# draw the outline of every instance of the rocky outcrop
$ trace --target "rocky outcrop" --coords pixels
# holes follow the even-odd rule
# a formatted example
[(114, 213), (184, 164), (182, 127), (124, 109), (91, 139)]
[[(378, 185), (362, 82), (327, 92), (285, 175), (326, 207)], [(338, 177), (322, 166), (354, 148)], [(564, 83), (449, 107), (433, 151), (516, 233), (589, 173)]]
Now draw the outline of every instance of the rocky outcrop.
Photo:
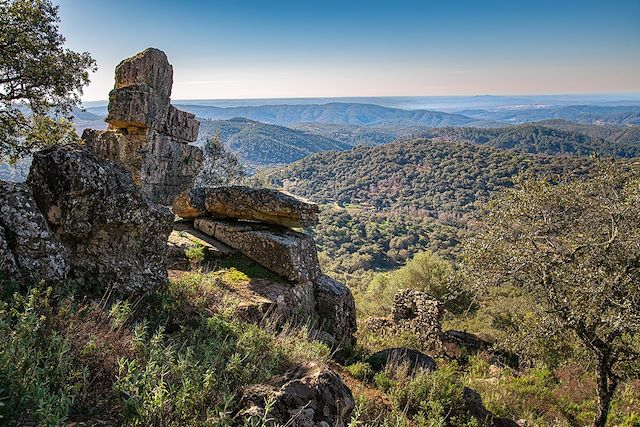
[(36, 281), (59, 282), (65, 280), (68, 269), (65, 250), (62, 244), (50, 229), (46, 220), (38, 208), (30, 188), (27, 184), (0, 181), (0, 273), (6, 278), (11, 278), (18, 281)]
[[(287, 425), (293, 427), (343, 427), (347, 425), (355, 403), (351, 392), (336, 373), (326, 366), (314, 363), (304, 364), (290, 370), (283, 376), (274, 378), (267, 383), (253, 386), (244, 391), (242, 400), (243, 410), (237, 415), (237, 419), (244, 420), (251, 418), (255, 420), (268, 419), (267, 426)], [(268, 416), (265, 416), (267, 402), (272, 402)]]
[(351, 346), (355, 345), (354, 335), (357, 330), (356, 319), (355, 302), (351, 292), (345, 284), (332, 279), (328, 276), (322, 275), (314, 281), (314, 290), (316, 310), (320, 329), (332, 335), (335, 340), (337, 345), (344, 345)]
[(237, 314), (245, 320), (254, 323), (265, 323), (279, 327), (287, 325), (291, 326), (306, 325), (315, 323), (317, 318), (314, 308), (314, 294), (313, 284), (309, 282), (299, 283), (291, 283), (257, 278), (252, 280), (243, 291), (241, 300), (238, 305)]
[(374, 370), (378, 371), (390, 368), (391, 370), (395, 370), (399, 368), (407, 368), (407, 375), (411, 375), (418, 369), (429, 371), (434, 371), (436, 368), (436, 362), (431, 357), (416, 350), (405, 348), (390, 348), (376, 352), (369, 357), (369, 363)]
[(178, 194), (189, 188), (203, 161), (203, 152), (198, 148), (187, 143), (197, 140), (199, 123), (193, 114), (181, 111), (170, 105), (173, 71), (165, 54), (159, 50), (151, 48), (121, 62), (116, 68), (114, 89), (109, 94), (108, 114), (105, 120), (110, 125), (106, 131), (85, 130), (82, 137), (87, 146), (103, 158), (111, 160), (125, 168), (132, 176), (134, 182), (150, 202), (170, 205)]
[(106, 285), (120, 293), (131, 294), (150, 290), (167, 281), (165, 262), (167, 237), (171, 231), (173, 216), (166, 208), (151, 204), (142, 198), (125, 170), (77, 145), (54, 146), (34, 154), (27, 183), (32, 189), (36, 203), (46, 218), (49, 226), (65, 247), (70, 278), (86, 283)]
[(199, 230), (219, 240), (260, 264), (271, 271), (293, 282), (299, 282), (312, 281), (320, 275), (320, 271), (315, 244), (310, 236), (286, 228), (255, 223), (213, 220), (206, 218), (197, 218), (193, 225)]
[(172, 205), (172, 210), (175, 215), (185, 219), (192, 219), (209, 216), (205, 206), (206, 189), (201, 187), (191, 189), (183, 192), (176, 197)]

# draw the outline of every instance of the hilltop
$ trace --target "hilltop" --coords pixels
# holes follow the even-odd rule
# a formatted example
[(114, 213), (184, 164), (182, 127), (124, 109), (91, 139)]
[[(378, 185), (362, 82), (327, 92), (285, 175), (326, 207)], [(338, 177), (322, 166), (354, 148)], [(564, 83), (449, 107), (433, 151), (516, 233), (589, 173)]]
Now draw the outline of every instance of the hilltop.
[(268, 124), (242, 118), (234, 118), (229, 120), (202, 120), (199, 143), (202, 144), (213, 136), (218, 133), (223, 144), (238, 156), (243, 163), (253, 165), (268, 166), (293, 162), (313, 153), (321, 151), (342, 150), (350, 148), (349, 144), (333, 139), (286, 127)]

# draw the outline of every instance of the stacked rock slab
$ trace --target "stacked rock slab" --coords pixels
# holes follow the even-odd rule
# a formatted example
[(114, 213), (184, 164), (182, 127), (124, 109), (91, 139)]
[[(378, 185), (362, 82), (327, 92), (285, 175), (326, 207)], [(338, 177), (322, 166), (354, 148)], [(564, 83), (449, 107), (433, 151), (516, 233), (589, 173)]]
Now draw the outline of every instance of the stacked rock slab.
[[(331, 344), (352, 345), (355, 341), (353, 335), (356, 331), (355, 304), (350, 290), (343, 284), (323, 275), (320, 268), (315, 243), (312, 237), (304, 233), (290, 228), (308, 226), (317, 223), (319, 209), (317, 204), (281, 191), (240, 186), (228, 186), (211, 188), (195, 188), (178, 195), (173, 204), (173, 212), (183, 218), (194, 219), (194, 227), (234, 249), (273, 272), (288, 280), (293, 289), (312, 290), (313, 307), (300, 307), (302, 311), (313, 313), (312, 320), (331, 337), (324, 336)], [(306, 305), (310, 298), (303, 298)]]
[(199, 123), (194, 115), (180, 110), (169, 104), (173, 79), (173, 71), (163, 51), (151, 48), (123, 61), (116, 67), (114, 88), (109, 95), (108, 115), (105, 120), (110, 126), (104, 131), (86, 129), (82, 136), (87, 145), (100, 156), (118, 163), (128, 171), (144, 197), (151, 202), (170, 205), (177, 194), (190, 187), (203, 162), (203, 153), (199, 148), (188, 144), (198, 138)]

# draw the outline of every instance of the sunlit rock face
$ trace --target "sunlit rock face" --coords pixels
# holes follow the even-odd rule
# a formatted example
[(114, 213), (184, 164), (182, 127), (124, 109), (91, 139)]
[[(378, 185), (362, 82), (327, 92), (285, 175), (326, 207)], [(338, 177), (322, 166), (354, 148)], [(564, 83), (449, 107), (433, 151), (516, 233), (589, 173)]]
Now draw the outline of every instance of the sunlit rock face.
[(101, 157), (113, 161), (122, 166), (131, 174), (133, 181), (147, 200), (169, 206), (177, 195), (190, 187), (202, 164), (203, 154), (200, 148), (188, 144), (197, 140), (200, 125), (193, 114), (182, 111), (169, 104), (173, 79), (173, 70), (164, 52), (152, 47), (122, 61), (116, 68), (114, 89), (109, 94), (108, 114), (105, 120), (109, 125), (106, 131), (85, 130), (82, 137), (88, 147)]

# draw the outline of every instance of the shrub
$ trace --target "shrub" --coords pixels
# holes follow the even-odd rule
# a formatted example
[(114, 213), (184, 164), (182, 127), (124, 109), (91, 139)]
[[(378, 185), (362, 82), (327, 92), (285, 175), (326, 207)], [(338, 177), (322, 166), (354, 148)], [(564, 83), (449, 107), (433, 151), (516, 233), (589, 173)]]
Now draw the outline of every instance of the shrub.
[(75, 399), (88, 385), (88, 373), (85, 369), (74, 366), (74, 360), (69, 353), (69, 342), (57, 332), (49, 329), (48, 318), (51, 314), (50, 300), (51, 288), (44, 290), (35, 287), (26, 295), (14, 294), (7, 302), (0, 300), (0, 335), (2, 342), (0, 349), (0, 424), (7, 425), (34, 423), (38, 425), (59, 425), (64, 423), (70, 412)]
[(346, 370), (353, 376), (358, 379), (366, 381), (372, 378), (373, 372), (371, 367), (368, 363), (362, 362), (357, 362), (353, 364), (346, 367)]

